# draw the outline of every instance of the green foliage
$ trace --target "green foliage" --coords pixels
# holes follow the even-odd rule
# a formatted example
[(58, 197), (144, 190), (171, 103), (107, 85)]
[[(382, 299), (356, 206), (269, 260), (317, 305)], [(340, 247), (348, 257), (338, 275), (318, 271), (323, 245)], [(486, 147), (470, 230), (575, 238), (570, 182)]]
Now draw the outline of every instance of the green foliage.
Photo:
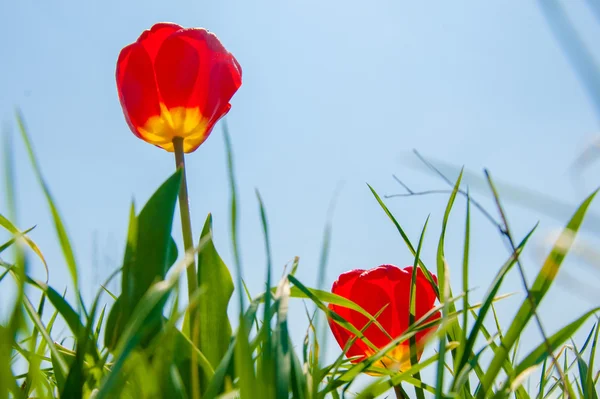
[[(237, 194), (230, 137), (225, 134), (231, 191), (231, 242), (233, 246), (240, 313), (229, 320), (228, 309), (235, 283), (214, 242), (212, 216), (208, 214), (197, 248), (198, 290), (187, 300), (179, 293), (179, 282), (194, 259), (187, 254), (177, 261), (178, 251), (171, 232), (182, 175), (180, 170), (172, 175), (155, 192), (137, 215), (132, 204), (123, 264), (108, 280), (121, 276), (121, 291), (116, 296), (104, 289), (108, 282), (101, 284), (92, 304), (84, 304), (78, 292), (79, 280), (75, 258), (63, 221), (51, 196), (36, 159), (21, 117), (18, 123), (36, 175), (50, 209), (60, 245), (77, 294), (75, 306), (46, 282), (35, 281), (28, 273), (27, 254), (32, 254), (46, 265), (42, 250), (12, 218), (13, 208), (0, 215), (0, 226), (12, 236), (0, 246), (3, 257), (12, 252), (11, 262), (0, 260), (0, 286), (11, 280), (16, 284), (16, 299), (0, 326), (0, 398), (209, 398), (290, 398), (307, 399), (390, 396), (392, 389), (402, 398), (414, 390), (415, 397), (462, 398), (542, 398), (559, 396), (598, 399), (598, 372), (595, 361), (599, 330), (597, 319), (580, 350), (571, 337), (596, 315), (600, 308), (591, 309), (551, 334), (547, 334), (521, 357), (516, 355), (520, 336), (532, 319), (537, 319), (537, 308), (548, 293), (593, 200), (595, 192), (581, 204), (554, 245), (508, 327), (504, 330), (496, 317), (494, 303), (506, 297), (500, 294), (506, 277), (513, 271), (536, 227), (515, 243), (480, 303), (470, 303), (469, 282), (471, 239), (471, 198), (467, 195), (462, 265), (462, 292), (454, 296), (448, 273), (453, 270), (446, 258), (446, 235), (451, 225), (451, 212), (460, 191), (462, 172), (453, 184), (441, 224), (435, 256), (438, 286), (422, 259), (429, 217), (425, 222), (417, 246), (373, 187), (369, 187), (377, 203), (395, 227), (417, 264), (435, 288), (440, 304), (417, 321), (415, 303), (416, 267), (412, 274), (409, 329), (381, 349), (365, 338), (364, 331), (372, 325), (384, 331), (377, 319), (380, 313), (371, 315), (354, 302), (324, 290), (311, 288), (297, 278), (298, 258), (279, 282), (273, 280), (273, 259), (266, 205), (256, 192), (267, 258), (265, 292), (245, 300), (237, 232)], [(327, 324), (317, 322), (320, 317), (342, 326), (356, 336), (330, 361), (324, 358), (320, 341), (325, 335)], [(289, 321), (303, 316), (289, 314), (291, 300), (314, 304), (315, 314), (306, 309), (307, 332), (301, 345), (291, 339)], [(381, 368), (378, 361), (404, 342), (412, 349), (410, 367), (400, 372)], [(429, 343), (437, 351), (418, 360), (415, 334), (434, 325), (438, 330)], [(369, 320), (361, 331), (328, 307), (329, 303), (354, 309)], [(352, 363), (344, 354), (358, 337), (373, 349), (373, 355), (358, 363)], [(329, 222), (326, 226), (319, 276), (323, 276), (331, 234)], [(197, 312), (198, 340), (191, 339), (192, 329), (187, 325), (190, 312)], [(7, 173), (8, 196), (14, 197), (12, 174)], [(441, 310), (442, 318), (429, 322), (429, 315)], [(56, 331), (56, 323), (69, 329), (63, 336)], [(499, 199), (490, 179), (489, 183), (503, 217)], [(503, 235), (513, 242), (506, 220)], [(380, 376), (369, 379), (361, 377), (366, 371)], [(433, 378), (424, 379), (424, 370), (433, 371)], [(111, 310), (106, 314), (105, 299)]]
[(200, 327), (199, 349), (207, 358), (213, 367), (217, 367), (227, 351), (231, 338), (232, 330), (227, 312), (228, 304), (234, 289), (232, 278), (227, 267), (217, 252), (212, 239), (212, 217), (209, 213), (202, 232), (201, 239), (209, 239), (203, 251), (198, 253), (198, 285), (205, 298), (210, 298), (210, 300), (200, 300), (198, 316)]

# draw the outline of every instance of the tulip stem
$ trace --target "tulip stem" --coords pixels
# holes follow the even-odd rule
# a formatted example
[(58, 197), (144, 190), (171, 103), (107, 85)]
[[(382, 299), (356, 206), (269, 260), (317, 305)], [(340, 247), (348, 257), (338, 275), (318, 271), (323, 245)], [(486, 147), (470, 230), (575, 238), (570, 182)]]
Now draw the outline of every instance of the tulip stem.
[[(186, 174), (184, 153), (183, 150), (183, 139), (179, 137), (175, 137), (173, 140), (174, 149), (175, 151), (176, 167), (182, 169), (182, 180), (179, 195), (179, 202), (181, 221), (185, 252), (192, 251), (194, 246), (193, 241), (189, 203)], [(191, 299), (197, 288), (198, 281), (197, 283), (196, 263), (193, 259), (187, 270), (188, 290), (189, 299)]]
[[(183, 238), (186, 255), (191, 253), (192, 259), (186, 270), (188, 287), (188, 296), (191, 304), (198, 285), (195, 257), (193, 252), (194, 246), (191, 223), (191, 217), (190, 213), (189, 202), (183, 145), (183, 138), (179, 137), (174, 137), (173, 142), (175, 156), (176, 168), (182, 168), (182, 179), (179, 194), (179, 204)], [(188, 309), (189, 315), (190, 337), (193, 344), (196, 348), (199, 348), (199, 330), (196, 321), (196, 311), (191, 307)], [(200, 393), (200, 387), (197, 369), (197, 356), (196, 352), (193, 348), (191, 353), (192, 361), (191, 373), (194, 397), (199, 399)]]
[(397, 399), (408, 399), (408, 397), (405, 393), (400, 384), (394, 386), (394, 391), (396, 395)]

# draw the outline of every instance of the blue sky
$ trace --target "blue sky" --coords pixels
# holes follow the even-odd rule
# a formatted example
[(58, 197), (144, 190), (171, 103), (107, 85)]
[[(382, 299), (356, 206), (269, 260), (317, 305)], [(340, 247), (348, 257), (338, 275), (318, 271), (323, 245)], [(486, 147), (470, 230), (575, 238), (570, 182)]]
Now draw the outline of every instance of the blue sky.
[[(101, 280), (118, 267), (122, 255), (129, 205), (133, 197), (140, 206), (173, 171), (173, 156), (134, 137), (124, 121), (116, 93), (114, 72), (118, 51), (157, 21), (171, 21), (186, 26), (203, 26), (216, 33), (243, 66), (243, 85), (234, 97), (228, 121), (233, 140), (241, 206), (241, 246), (245, 277), (254, 294), (263, 289), (265, 256), (254, 188), (260, 189), (268, 211), (276, 275), (296, 255), (301, 257), (300, 280), (314, 286), (327, 207), (338, 185), (342, 184), (334, 215), (331, 254), (325, 287), (329, 286), (342, 271), (391, 263), (401, 266), (411, 264), (412, 257), (366, 187), (367, 182), (384, 195), (403, 191), (391, 176), (395, 173), (415, 189), (446, 188), (441, 181), (408, 166), (413, 148), (429, 157), (478, 172), (488, 167), (497, 178), (551, 195), (575, 206), (597, 185), (598, 168), (586, 171), (582, 185), (574, 187), (567, 168), (598, 131), (599, 116), (534, 1), (436, 2), (310, 0), (298, 1), (49, 1), (22, 0), (1, 2), (0, 47), (0, 120), (15, 133), (13, 111), (16, 105), (23, 111), (45, 176), (62, 213), (75, 248), (85, 297), (91, 298)], [(213, 213), (216, 244), (228, 264), (233, 264), (228, 235), (228, 188), (223, 138), (219, 125), (204, 145), (188, 157), (188, 176), (196, 238), (208, 211)], [(18, 226), (37, 226), (30, 236), (38, 243), (51, 266), (51, 284), (61, 291), (69, 281), (45, 202), (31, 172), (21, 144), (15, 138), (18, 184)], [(541, 309), (546, 325), (551, 332), (599, 302), (599, 296), (583, 298), (581, 287), (570, 278), (598, 285), (599, 273), (571, 258)], [(427, 215), (432, 214), (422, 259), (433, 267), (446, 196), (389, 199), (387, 203), (409, 235), (416, 241)], [(508, 254), (495, 228), (479, 214), (474, 214), (470, 279), (481, 296)], [(516, 237), (522, 237), (539, 219), (541, 227), (523, 261), (530, 281), (541, 266), (544, 238), (567, 220), (506, 204)], [(465, 203), (461, 198), (451, 218), (446, 250), (455, 291), (459, 290)], [(600, 27), (584, 1), (563, 3), (595, 57), (600, 55)], [(499, 304), (500, 320), (508, 324), (523, 297), (518, 295)], [(292, 306), (295, 340), (301, 338), (306, 321), (301, 302)], [(516, 273), (501, 291), (521, 291)], [(524, 338), (526, 346), (539, 341), (538, 331), (530, 328)], [(493, 203), (480, 191), (477, 198), (495, 215)], [(180, 243), (180, 224), (176, 223), (173, 234)], [(39, 263), (32, 272), (40, 279), (43, 275)], [(7, 211), (2, 197), (1, 212)]]

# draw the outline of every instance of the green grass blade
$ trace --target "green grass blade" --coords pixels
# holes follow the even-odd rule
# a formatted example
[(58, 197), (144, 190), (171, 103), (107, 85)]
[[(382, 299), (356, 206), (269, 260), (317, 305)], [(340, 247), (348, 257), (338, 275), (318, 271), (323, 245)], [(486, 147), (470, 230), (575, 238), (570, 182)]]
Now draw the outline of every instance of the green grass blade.
[[(319, 309), (326, 313), (327, 316), (353, 334), (357, 336), (367, 345), (372, 349), (376, 351), (379, 349), (365, 337), (363, 333), (336, 313), (330, 310), (316, 295), (293, 276), (288, 275), (288, 279), (301, 291), (316, 304)], [(375, 319), (374, 323), (383, 331), (385, 330)], [(371, 320), (374, 317), (365, 311), (367, 317)]]
[(233, 157), (233, 151), (228, 127), (225, 117), (222, 122), (227, 158), (227, 164), (231, 198), (230, 203), (230, 210), (231, 232), (232, 248), (234, 256), (234, 261), (236, 270), (239, 301), (240, 314), (242, 314), (244, 307), (244, 298), (242, 290), (242, 280), (243, 282), (242, 268), (237, 231), (238, 225), (237, 202), (237, 188)]
[[(437, 253), (437, 275), (440, 294), (444, 292), (446, 282), (445, 273), (445, 256), (444, 252), (445, 236), (450, 213), (454, 204), (462, 179), (463, 170), (461, 170), (448, 201), (444, 214), (441, 232), (438, 244)], [(452, 339), (457, 339), (460, 337), (452, 337)], [(451, 333), (454, 328), (456, 327), (452, 326)], [(452, 296), (450, 289), (449, 296)]]
[[(0, 213), (0, 226), (4, 227), (8, 231), (17, 239), (18, 238), (22, 239), (39, 258), (41, 260), (46, 272), (46, 281), (48, 281), (48, 277), (49, 273), (48, 266), (44, 257), (41, 251), (37, 245), (29, 237), (25, 235), (27, 232), (21, 232), (15, 225), (2, 215)], [(10, 242), (4, 245), (10, 246)]]
[(264, 300), (263, 333), (263, 339), (262, 350), (260, 354), (261, 362), (259, 372), (260, 380), (262, 384), (261, 389), (265, 398), (275, 398), (279, 389), (280, 384), (278, 378), (276, 384), (273, 383), (278, 375), (277, 367), (282, 365), (277, 365), (276, 352), (279, 348), (273, 349), (271, 325), (271, 290), (270, 292), (272, 277), (272, 259), (267, 217), (263, 201), (258, 190), (256, 190), (256, 194), (258, 202), (264, 238), (267, 264), (267, 276)]
[[(152, 324), (148, 323), (148, 317), (160, 314), (168, 297), (178, 285), (181, 275), (190, 265), (193, 259), (186, 257), (175, 266), (165, 280), (153, 284), (146, 292), (134, 310), (129, 321), (121, 334), (114, 350), (115, 360), (110, 373), (101, 384), (96, 399), (105, 399), (114, 397), (116, 389), (117, 391), (124, 377), (123, 369), (128, 358), (144, 337), (147, 337), (149, 328), (152, 328)], [(203, 240), (195, 250), (202, 251), (209, 240)]]
[(17, 221), (16, 197), (15, 178), (16, 167), (15, 169), (14, 154), (15, 152), (10, 132), (6, 131), (4, 134), (4, 165), (5, 197), (7, 205), (8, 215), (13, 221)]
[(52, 355), (56, 360), (55, 373), (60, 373), (66, 376), (68, 373), (69, 369), (68, 365), (62, 355), (57, 349), (52, 339), (49, 335), (46, 328), (43, 323), (32, 304), (27, 297), (23, 297), (23, 302), (26, 311), (32, 321), (37, 328), (44, 340), (45, 340)]
[[(113, 306), (109, 314), (105, 336), (105, 344), (109, 349), (113, 349), (116, 342), (120, 337), (134, 310), (154, 282), (163, 280), (174, 260), (173, 254), (174, 248), (171, 234), (174, 214), (182, 177), (182, 171), (180, 168), (166, 180), (156, 191), (141, 210), (136, 219), (130, 213), (130, 225), (123, 264), (122, 277), (122, 291), (118, 301)], [(152, 319), (155, 330), (161, 324), (162, 313), (157, 310)], [(149, 329), (146, 340), (151, 340), (152, 334)]]
[[(416, 320), (416, 282), (418, 266), (413, 266), (411, 277), (411, 283), (409, 295), (409, 326), (414, 324)], [(418, 360), (416, 334), (409, 339), (410, 357), (411, 365), (415, 365), (418, 364)], [(429, 220), (429, 215), (424, 224), (419, 240), (413, 265), (419, 265), (420, 255), (425, 234)], [(415, 386), (415, 392), (417, 399), (425, 399), (423, 388)], [(414, 375), (417, 380), (421, 381), (421, 377), (419, 371)]]
[[(333, 214), (338, 196), (340, 186), (338, 186), (332, 198), (327, 211), (326, 221), (323, 233), (317, 276), (316, 287), (318, 289), (323, 290), (326, 279), (326, 274), (331, 244), (332, 232), (332, 224)], [(321, 351), (326, 352), (327, 348), (328, 330), (326, 320), (322, 314), (318, 313), (315, 321), (316, 337), (314, 338), (319, 340)], [(293, 271), (291, 274), (296, 275)]]
[(207, 358), (213, 367), (217, 367), (223, 357), (227, 351), (232, 337), (232, 331), (227, 312), (229, 302), (234, 289), (232, 279), (228, 269), (215, 248), (212, 233), (212, 216), (209, 214), (204, 225), (201, 236), (201, 242), (204, 238), (209, 240), (204, 249), (198, 255), (198, 287), (203, 290), (206, 300), (199, 301), (198, 320), (200, 326), (199, 349)]
[[(459, 342), (462, 344), (458, 346), (456, 357), (459, 366), (454, 368), (457, 375), (460, 373), (463, 362), (463, 357), (469, 357), (470, 353), (465, 351), (465, 347), (467, 343), (467, 338), (469, 307), (469, 261), (470, 239), (470, 217), (471, 201), (469, 192), (467, 189), (466, 200), (466, 211), (465, 230), (463, 251), (462, 274), (463, 301), (462, 308), (462, 335)], [(463, 393), (470, 395), (470, 383), (467, 378)]]
[[(302, 365), (296, 353), (292, 350), (290, 353), (291, 357), (291, 368), (290, 373), (292, 377), (291, 380), (291, 387), (292, 397), (295, 399), (309, 399), (308, 392), (307, 380), (303, 372)], [(290, 348), (294, 348), (290, 339), (289, 345)]]
[[(436, 377), (435, 394), (436, 399), (442, 399), (443, 397), (444, 382), (445, 376), (445, 355), (448, 348), (446, 341), (446, 337), (448, 333), (448, 329), (442, 329), (444, 335), (440, 334), (438, 354), (439, 354), (439, 360), (438, 360)], [(442, 310), (442, 326), (446, 326), (448, 323), (452, 323), (448, 316), (450, 301), (450, 290), (448, 270), (445, 261), (443, 265), (445, 269), (443, 275), (446, 280), (442, 286), (446, 288), (441, 293), (442, 297), (440, 299), (443, 305)], [(452, 324), (450, 324), (449, 329), (452, 329)]]
[(214, 373), (203, 395), (203, 399), (213, 399), (217, 397), (221, 392), (223, 387), (230, 368), (233, 361), (234, 355), (235, 343), (237, 339), (237, 334), (229, 348), (218, 367), (214, 371)]
[(275, 296), (277, 303), (277, 323), (275, 331), (276, 357), (276, 398), (284, 398), (288, 397), (290, 378), (291, 374), (292, 360), (291, 352), (293, 347), (288, 332), (288, 304), (290, 296), (290, 284), (288, 279), (284, 277), (278, 286)]
[(34, 172), (43, 191), (50, 209), (54, 224), (55, 229), (60, 243), (67, 267), (72, 278), (76, 293), (78, 293), (78, 305), (84, 310), (82, 301), (80, 295), (77, 267), (74, 252), (65, 227), (49, 189), (42, 175), (41, 170), (33, 150), (32, 144), (29, 138), (22, 115), (18, 111), (16, 116), (19, 129), (27, 150)]
[(586, 376), (586, 390), (592, 394), (594, 399), (598, 399), (598, 392), (595, 388), (594, 377), (593, 375), (594, 371), (594, 366), (596, 355), (596, 351), (599, 334), (600, 328), (600, 324), (597, 320), (595, 327), (595, 332), (594, 337), (590, 351), (589, 355), (588, 364), (589, 365), (588, 372)]
[[(1, 245), (0, 246), (0, 254), (10, 247), (15, 244), (16, 240), (17, 239), (13, 238)], [(22, 232), (21, 233), (22, 236), (24, 236), (33, 230), (36, 226), (34, 226), (32, 227), (27, 229)]]
[[(449, 278), (446, 278), (447, 266), (445, 255), (445, 239), (449, 217), (459, 190), (463, 175), (462, 169), (455, 183), (451, 193), (444, 213), (441, 232), (438, 244), (436, 260), (439, 289), (440, 293), (444, 295), (444, 299), (453, 297)], [(449, 321), (450, 323), (447, 337), (449, 342), (455, 341), (458, 342), (463, 338), (463, 333), (457, 318)], [(453, 372), (456, 376), (460, 371), (460, 356), (456, 349), (452, 351), (453, 361)], [(448, 303), (446, 311), (453, 313), (457, 311), (454, 303)], [(438, 384), (442, 383), (439, 379), (443, 377), (443, 369), (441, 365), (438, 368)], [(446, 344), (444, 339), (440, 339), (440, 354), (442, 346)], [(441, 395), (441, 391), (438, 389), (435, 396)]]
[[(530, 290), (533, 301), (537, 307), (546, 294), (558, 272), (562, 263), (583, 220), (586, 212), (597, 192), (597, 190), (587, 198), (581, 205), (575, 213), (561, 234), (538, 274)], [(526, 298), (522, 304), (499, 347), (494, 356), (481, 382), (482, 388), (478, 394), (478, 398), (482, 399), (491, 387), (507, 357), (510, 350), (532, 316), (536, 309), (532, 309), (530, 298)]]
[(12, 391), (12, 397), (20, 397), (20, 390), (14, 377), (10, 366), (11, 362), (10, 360), (11, 350), (11, 343), (14, 339), (14, 337), (9, 335), (9, 329), (0, 324), (0, 397), (5, 398), (9, 398)]
[(260, 393), (258, 386), (258, 382), (256, 379), (254, 364), (248, 338), (249, 329), (247, 325), (244, 317), (240, 317), (240, 324), (238, 329), (235, 350), (234, 362), (236, 375), (239, 377), (238, 385), (240, 390), (240, 399), (251, 399), (257, 397)]
[(291, 297), (296, 298), (310, 298), (323, 311), (327, 307), (321, 302), (326, 302), (351, 309), (361, 314), (371, 321), (390, 339), (393, 339), (373, 316), (361, 307), (352, 301), (330, 292), (307, 288), (298, 280), (294, 276), (290, 276), (290, 280), (295, 286), (291, 288)]
[(523, 239), (519, 244), (515, 253), (511, 255), (498, 272), (485, 296), (484, 302), (476, 318), (466, 343), (464, 350), (464, 355), (458, 368), (458, 373), (466, 365), (468, 358), (472, 352), (478, 336), (483, 327), (483, 323), (488, 312), (491, 307), (494, 298), (499, 290), (504, 278), (517, 261), (519, 254), (520, 254), (535, 230), (537, 224)]
[[(404, 381), (413, 382), (417, 382), (417, 379), (409, 379), (427, 367), (439, 361), (439, 355), (435, 354), (429, 358), (414, 365), (409, 369), (398, 373), (394, 373), (390, 378), (381, 379), (370, 384), (359, 392), (355, 399), (374, 398), (388, 391), (388, 390)], [(421, 383), (417, 385), (421, 390), (426, 390), (430, 393), (434, 393), (435, 390)]]
[[(369, 188), (379, 204), (386, 214), (395, 226), (398, 231), (403, 239), (408, 248), (413, 255), (416, 255), (416, 252), (406, 233), (404, 231), (391, 212), (374, 189), (369, 185), (368, 186)], [(429, 271), (422, 261), (419, 261), (419, 266), (421, 266), (427, 278), (434, 289), (438, 298), (440, 298), (440, 292), (437, 285), (433, 279)], [(414, 265), (415, 267), (418, 265)]]
[(536, 399), (542, 399), (544, 396), (544, 392), (546, 384), (548, 380), (545, 378), (546, 374), (547, 360), (549, 359), (547, 358), (543, 360), (542, 369), (540, 375), (540, 379), (538, 385), (539, 386), (538, 393), (536, 396)]
[[(587, 312), (574, 321), (570, 323), (548, 338), (548, 344), (550, 347), (544, 342), (539, 345), (524, 358), (521, 362), (517, 364), (512, 373), (504, 384), (503, 389), (506, 393), (507, 388), (515, 389), (517, 384), (521, 384), (524, 378), (529, 375), (530, 371), (544, 361), (549, 355), (549, 350), (553, 351), (560, 347), (564, 342), (570, 339), (573, 335), (584, 323), (590, 317), (600, 310), (600, 306)], [(500, 395), (502, 390), (497, 393)]]

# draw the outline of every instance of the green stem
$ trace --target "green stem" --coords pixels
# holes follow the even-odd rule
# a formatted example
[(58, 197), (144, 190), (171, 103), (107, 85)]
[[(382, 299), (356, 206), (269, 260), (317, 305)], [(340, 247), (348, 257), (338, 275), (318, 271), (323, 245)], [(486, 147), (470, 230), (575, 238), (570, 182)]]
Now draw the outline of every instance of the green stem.
[[(183, 237), (185, 251), (193, 251), (194, 245), (192, 232), (187, 183), (184, 154), (183, 149), (183, 139), (179, 137), (175, 137), (173, 140), (174, 149), (175, 151), (176, 167), (182, 169), (182, 182), (179, 194), (179, 203), (181, 220)], [(198, 286), (195, 259), (193, 261), (187, 269), (188, 294), (190, 301)]]
[(394, 391), (396, 395), (397, 399), (408, 399), (403, 390), (400, 384), (394, 386)]
[[(179, 205), (185, 253), (189, 252), (193, 253), (194, 244), (192, 232), (187, 183), (183, 145), (183, 138), (179, 137), (174, 137), (173, 142), (175, 156), (176, 168), (182, 168), (182, 180), (179, 195)], [(190, 304), (198, 286), (195, 258), (193, 254), (191, 264), (186, 268), (188, 288), (188, 295)], [(191, 358), (192, 362), (191, 373), (193, 398), (200, 398), (200, 391), (199, 376), (197, 372), (197, 353), (192, 348)], [(199, 348), (199, 331), (196, 321), (196, 311), (190, 307), (189, 310), (189, 321), (191, 341), (196, 348)]]

